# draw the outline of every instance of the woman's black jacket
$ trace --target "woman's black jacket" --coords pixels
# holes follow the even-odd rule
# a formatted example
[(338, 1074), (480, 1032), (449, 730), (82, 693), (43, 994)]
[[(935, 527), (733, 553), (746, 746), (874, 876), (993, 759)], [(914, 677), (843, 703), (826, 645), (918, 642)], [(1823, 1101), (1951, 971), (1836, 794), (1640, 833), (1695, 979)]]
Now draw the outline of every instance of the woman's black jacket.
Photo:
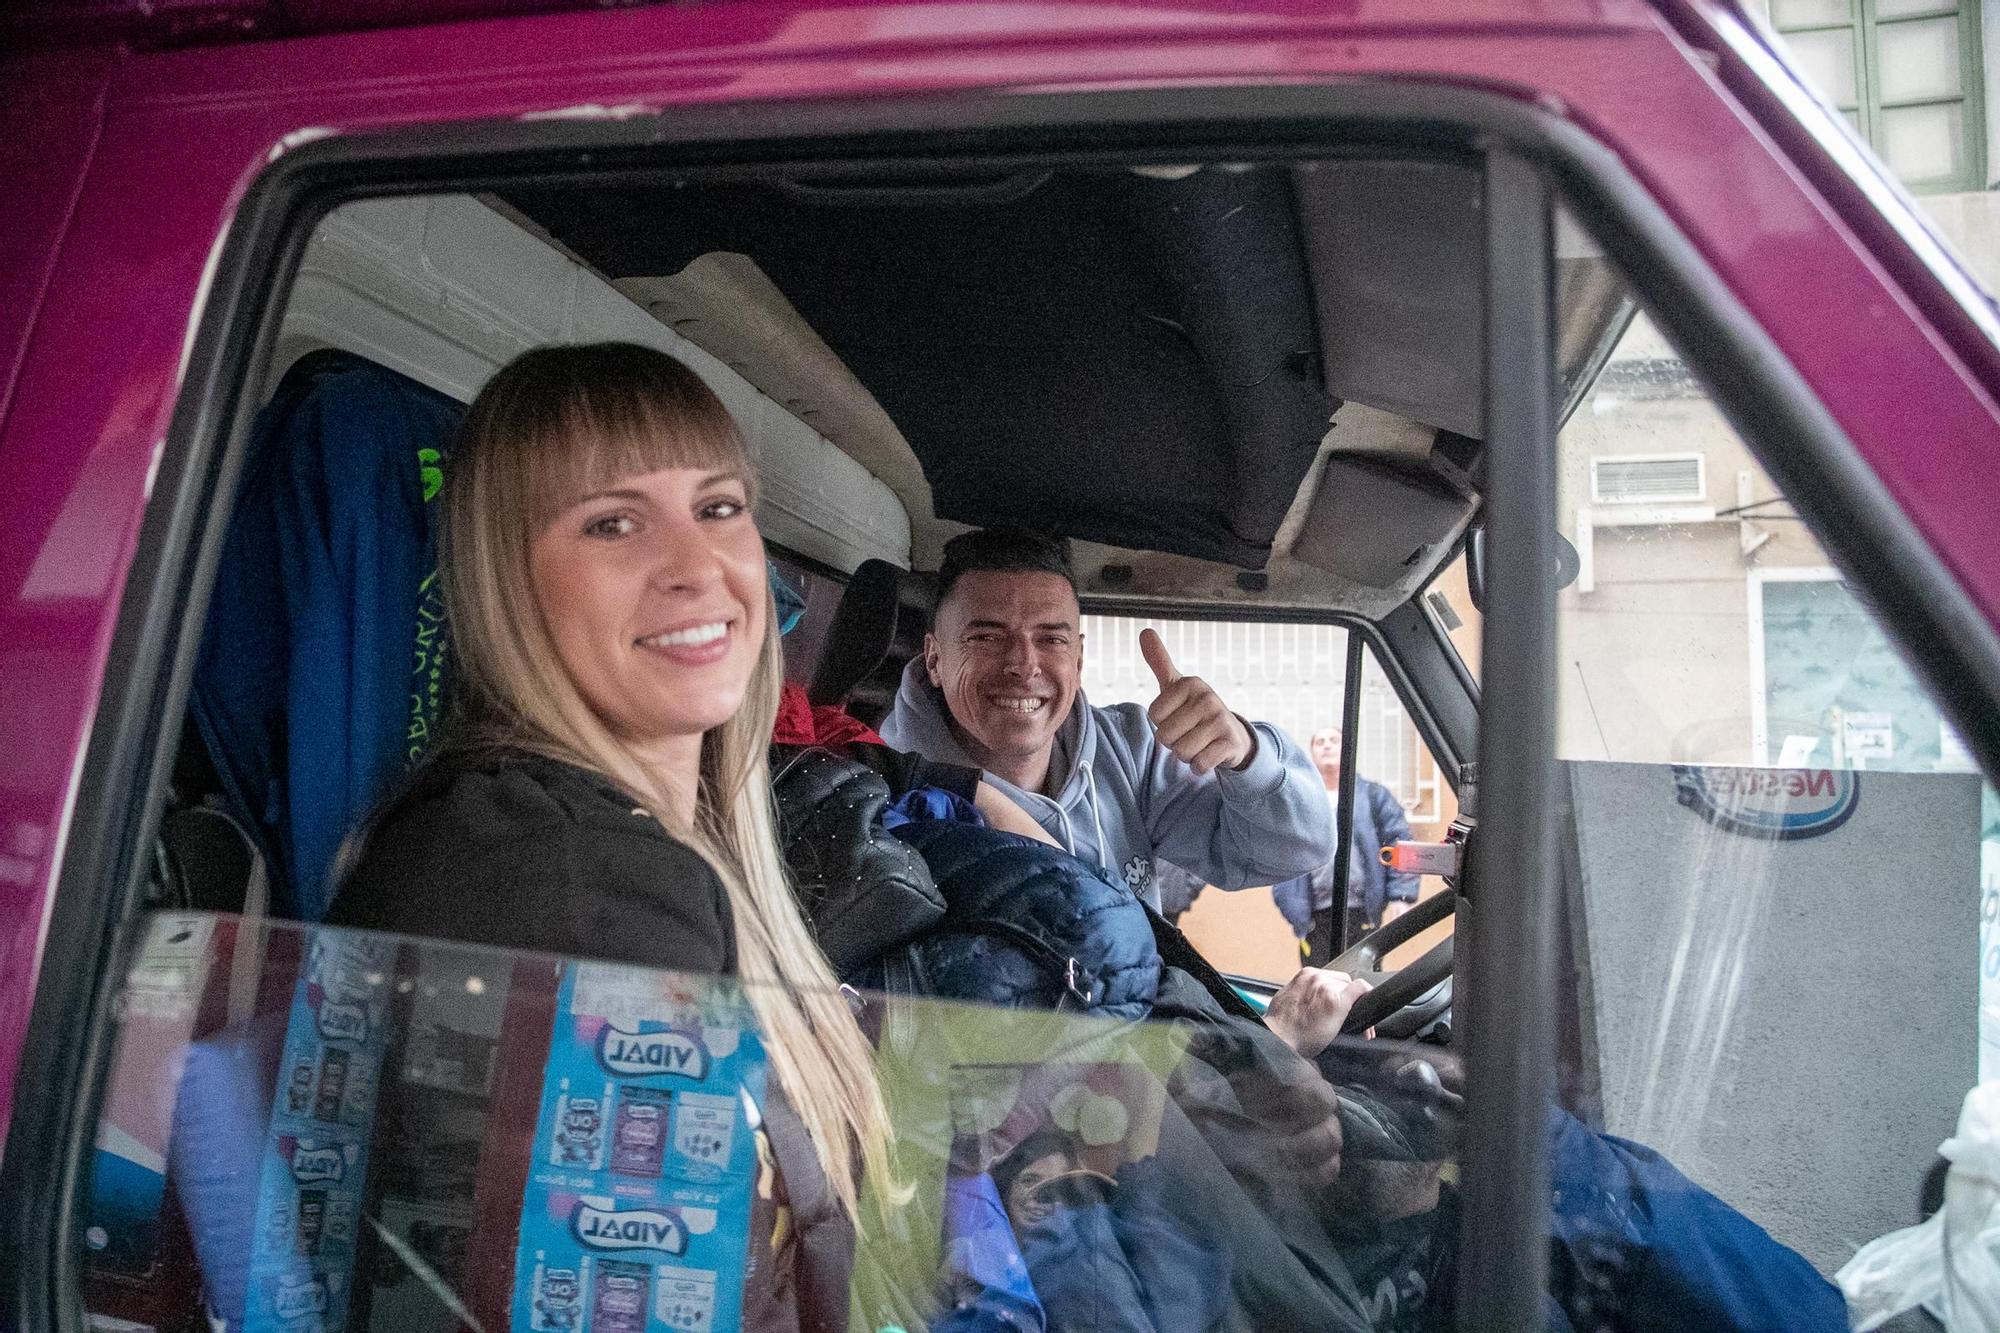
[(709, 975), (732, 975), (738, 970), (732, 917), (722, 884), (709, 865), (614, 785), (584, 769), (542, 756), (508, 749), (450, 755), (431, 762), (373, 822), (327, 916), (326, 923)]

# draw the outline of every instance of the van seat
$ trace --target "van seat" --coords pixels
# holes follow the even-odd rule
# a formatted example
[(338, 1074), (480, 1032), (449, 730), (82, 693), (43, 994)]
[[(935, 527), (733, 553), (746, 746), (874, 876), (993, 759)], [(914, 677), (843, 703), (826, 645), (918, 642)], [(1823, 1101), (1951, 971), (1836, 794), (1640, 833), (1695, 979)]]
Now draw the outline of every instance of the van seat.
[(912, 572), (880, 559), (863, 560), (845, 586), (827, 633), (808, 693), (813, 705), (841, 707), (871, 728), (878, 725), (892, 707), (905, 663), (922, 651), (923, 636), (928, 628), (933, 584), (930, 576)]

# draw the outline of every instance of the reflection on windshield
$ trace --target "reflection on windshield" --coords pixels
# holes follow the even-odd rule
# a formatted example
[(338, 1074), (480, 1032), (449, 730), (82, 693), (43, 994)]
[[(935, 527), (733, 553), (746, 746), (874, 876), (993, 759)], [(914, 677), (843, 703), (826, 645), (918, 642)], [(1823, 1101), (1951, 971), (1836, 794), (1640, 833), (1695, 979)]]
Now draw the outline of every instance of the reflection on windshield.
[[(746, 1328), (966, 1329), (1419, 1329), (1450, 1317), (1459, 1091), (1455, 1062), (1440, 1048), (1351, 1039), (1308, 1063), (1201, 977), (1166, 966), (1149, 1022), (1071, 1012), (986, 1008), (883, 993), (852, 999), (874, 1045), (896, 1135), (891, 1179), (870, 1179), (851, 1223), (814, 1171), (814, 1154), (771, 1071), (741, 982), (201, 914), (152, 917), (122, 993), (115, 1062), (85, 1209), (85, 1304), (103, 1326), (167, 1327), (206, 1317), (242, 1329), (707, 1331)], [(1558, 1217), (1575, 1241), (1550, 1296), (1566, 1308), (1602, 1313), (1620, 1301), (1620, 1228), (1604, 1198), (1723, 1207), (1674, 1173), (1552, 1111), (1552, 1138), (1581, 1177), (1558, 1185)], [(1709, 1242), (1721, 1272), (1774, 1300), (1799, 1282), (1798, 1260), (1738, 1217)], [(1690, 1293), (1647, 1291), (1676, 1309)]]
[[(1205, 991), (1179, 999), (1178, 1009), (1212, 1016), (1206, 1027), (875, 996), (863, 1003), (897, 1130), (896, 1179), (871, 1181), (854, 1242), (839, 1212), (800, 1187), (812, 1155), (775, 1087), (739, 983), (350, 933), (181, 915), (154, 919), (129, 979), (86, 1241), (93, 1311), (158, 1324), (200, 1309), (240, 1328), (719, 1329), (807, 1323), (905, 1327), (1082, 1327), (1107, 1300), (1153, 1328), (1227, 1323), (1369, 1329), (1436, 1283), (1439, 1229), (1420, 1219), (1392, 1244), (1382, 1228), (1438, 1214), (1457, 1100), (1415, 1055), (1385, 1073), (1386, 1047), (1348, 1070), (1341, 1090), (1253, 1022), (1226, 1017)], [(786, 1294), (754, 1280), (774, 1268), (816, 1275)]]

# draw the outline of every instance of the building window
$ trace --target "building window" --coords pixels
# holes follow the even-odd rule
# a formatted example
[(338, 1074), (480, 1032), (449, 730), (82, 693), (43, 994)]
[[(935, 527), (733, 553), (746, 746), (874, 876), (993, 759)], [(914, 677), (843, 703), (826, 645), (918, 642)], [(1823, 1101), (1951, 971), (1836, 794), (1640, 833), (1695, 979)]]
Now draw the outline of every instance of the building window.
[(1888, 165), (1911, 188), (1924, 192), (1972, 191), (1985, 184), (1980, 29), (1976, 0), (1772, 0), (1772, 17), (1806, 79), (1850, 120)]

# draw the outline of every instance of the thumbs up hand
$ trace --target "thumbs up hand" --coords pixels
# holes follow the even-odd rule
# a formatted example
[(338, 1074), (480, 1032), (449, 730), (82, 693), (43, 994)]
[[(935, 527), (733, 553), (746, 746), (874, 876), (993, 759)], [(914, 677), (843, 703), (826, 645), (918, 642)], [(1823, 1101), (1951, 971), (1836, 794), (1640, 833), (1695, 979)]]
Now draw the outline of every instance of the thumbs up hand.
[(1204, 775), (1220, 767), (1243, 769), (1256, 754), (1256, 739), (1245, 724), (1227, 708), (1215, 691), (1199, 677), (1184, 676), (1176, 669), (1158, 633), (1150, 628), (1140, 631), (1140, 653), (1158, 680), (1161, 693), (1147, 711), (1160, 742), (1197, 772)]

